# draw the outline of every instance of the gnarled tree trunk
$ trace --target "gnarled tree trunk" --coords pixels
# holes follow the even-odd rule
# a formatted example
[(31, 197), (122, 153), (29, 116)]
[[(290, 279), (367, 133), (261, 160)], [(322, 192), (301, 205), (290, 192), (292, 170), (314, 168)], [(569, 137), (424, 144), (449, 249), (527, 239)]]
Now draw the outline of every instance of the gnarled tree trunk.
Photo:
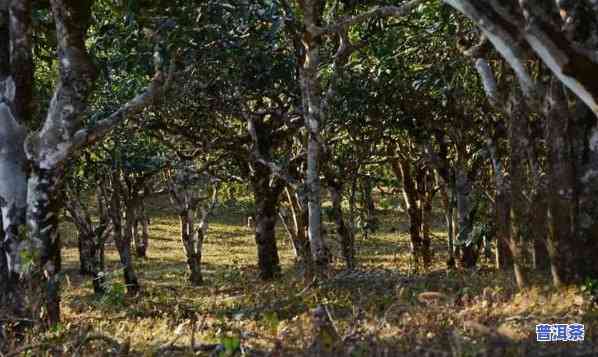
[(304, 207), (297, 196), (292, 189), (287, 187), (285, 190), (285, 194), (290, 210), (290, 217), (286, 214), (280, 214), (282, 220), (288, 235), (291, 239), (295, 253), (296, 262), (300, 268), (304, 270), (306, 277), (311, 276), (312, 258), (307, 234), (308, 224), (308, 220), (307, 207)]
[(81, 201), (78, 193), (67, 190), (67, 199), (65, 205), (70, 216), (78, 231), (78, 239), (80, 266), (80, 273), (84, 275), (89, 275), (93, 278), (92, 282), (95, 294), (100, 294), (104, 293), (104, 280), (102, 272), (104, 271), (104, 244), (111, 230), (109, 223), (110, 219), (105, 207), (103, 189), (101, 184), (97, 191), (97, 196), (99, 216), (99, 224), (94, 224), (90, 214)]
[(550, 193), (548, 205), (548, 220), (549, 224), (548, 251), (550, 255), (552, 276), (554, 285), (560, 286), (574, 281), (579, 267), (574, 261), (579, 252), (575, 248), (576, 234), (575, 228), (576, 206), (576, 191), (575, 162), (571, 139), (572, 129), (572, 123), (565, 99), (563, 89), (558, 81), (553, 79), (546, 97), (546, 140), (548, 147), (548, 169), (549, 181), (548, 188)]
[[(96, 72), (86, 49), (86, 34), (91, 16), (91, 2), (70, 0), (50, 0), (51, 12), (56, 29), (57, 47), (58, 79), (46, 116), (40, 129), (27, 134), (24, 124), (30, 124), (33, 75), (32, 55), (31, 0), (12, 0), (8, 9), (9, 22), (6, 21), (7, 1), (0, 2), (0, 106), (0, 169), (0, 192), (4, 231), (4, 252), (10, 273), (25, 273), (24, 278), (31, 280), (32, 291), (28, 304), (37, 311), (30, 311), (36, 322), (42, 314), (47, 325), (55, 325), (59, 319), (59, 297), (60, 243), (57, 226), (62, 203), (60, 195), (63, 176), (63, 167), (67, 159), (84, 146), (89, 145), (101, 138), (112, 128), (133, 113), (145, 108), (160, 91), (164, 81), (161, 68), (163, 62), (156, 61), (156, 74), (148, 89), (106, 118), (99, 121), (91, 128), (83, 128), (82, 114), (87, 110), (86, 102), (94, 83)], [(29, 228), (27, 240), (22, 242), (16, 236), (25, 222)], [(33, 264), (25, 261), (19, 262), (18, 256), (30, 256)], [(11, 305), (16, 308), (25, 301), (22, 296)], [(20, 271), (25, 265), (34, 267), (27, 272)], [(26, 155), (29, 169), (26, 174), (24, 154)], [(38, 304), (33, 302), (38, 299), (43, 300)], [(162, 57), (157, 50), (157, 59)], [(23, 250), (29, 254), (19, 254)]]
[[(187, 264), (190, 272), (189, 281), (194, 287), (203, 284), (202, 261), (203, 243), (208, 231), (208, 222), (216, 204), (217, 200), (217, 185), (211, 177), (203, 177), (201, 172), (197, 172), (192, 163), (182, 163), (173, 174), (170, 169), (166, 171), (166, 178), (171, 200), (178, 211), (181, 230), (181, 239), (187, 260)], [(206, 193), (211, 189), (212, 191), (211, 196), (202, 196), (201, 193)], [(198, 224), (195, 220), (198, 214), (198, 210), (201, 214)]]
[(271, 185), (270, 175), (270, 171), (266, 166), (256, 163), (251, 180), (254, 196), (256, 209), (255, 214), (255, 238), (257, 246), (258, 262), (261, 278), (266, 280), (271, 279), (278, 275), (281, 271), (275, 232), (275, 227), (278, 215), (278, 202), (280, 194), (285, 185), (279, 180), (275, 180)]
[(395, 175), (402, 183), (403, 196), (410, 221), (409, 229), (410, 235), (411, 249), (416, 269), (420, 262), (426, 266), (429, 262), (430, 252), (425, 250), (429, 249), (429, 244), (424, 243), (422, 227), (423, 225), (423, 212), (420, 199), (416, 180), (413, 174), (414, 168), (409, 160), (405, 158), (400, 158), (391, 161), (392, 168)]
[(471, 235), (473, 228), (473, 223), (475, 212), (474, 202), (472, 202), (472, 197), (473, 185), (466, 171), (463, 167), (458, 167), (455, 174), (456, 178), (455, 182), (457, 211), (457, 216), (459, 229), (457, 237), (457, 249), (460, 250), (460, 264), (466, 268), (472, 268), (476, 266), (478, 255), (478, 247), (471, 239)]
[(513, 265), (516, 281), (519, 288), (523, 288), (526, 284), (526, 278), (525, 273), (527, 269), (525, 260), (524, 251), (525, 241), (528, 235), (526, 222), (527, 212), (527, 203), (524, 194), (526, 183), (525, 170), (526, 156), (526, 150), (529, 144), (527, 139), (529, 111), (524, 101), (523, 96), (518, 90), (514, 89), (511, 94), (509, 105), (507, 110), (510, 117), (509, 139), (511, 164), (510, 165), (511, 203), (511, 235), (509, 244), (513, 259)]
[(123, 277), (128, 293), (133, 294), (137, 293), (140, 287), (134, 267), (131, 251), (131, 236), (125, 233), (122, 220), (123, 218), (123, 204), (122, 200), (123, 194), (123, 188), (119, 171), (115, 170), (112, 174), (111, 183), (112, 190), (110, 200), (110, 206), (109, 210), (113, 227), (113, 238), (118, 251), (121, 264), (123, 268)]
[(336, 226), (337, 235), (340, 241), (343, 257), (345, 261), (346, 268), (350, 270), (356, 268), (355, 254), (354, 231), (346, 223), (343, 217), (342, 204), (342, 183), (338, 178), (336, 179), (328, 178), (327, 182), (332, 202), (332, 212)]

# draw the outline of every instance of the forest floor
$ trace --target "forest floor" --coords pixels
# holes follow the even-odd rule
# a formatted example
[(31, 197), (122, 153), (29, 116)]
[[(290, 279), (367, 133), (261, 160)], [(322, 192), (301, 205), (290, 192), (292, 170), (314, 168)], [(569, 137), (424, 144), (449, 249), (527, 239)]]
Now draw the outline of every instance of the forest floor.
[[(427, 271), (414, 272), (411, 263), (405, 217), (395, 213), (381, 214), (382, 227), (366, 239), (357, 239), (359, 270), (352, 274), (343, 273), (328, 281), (308, 287), (294, 268), (291, 246), (282, 228), (278, 231), (279, 249), (283, 270), (281, 279), (265, 283), (258, 279), (255, 246), (252, 229), (246, 227), (243, 209), (221, 208), (211, 223), (204, 249), (204, 287), (189, 287), (185, 259), (179, 237), (179, 223), (165, 199), (156, 201), (152, 208), (151, 238), (147, 258), (134, 261), (142, 287), (141, 295), (133, 297), (124, 296), (118, 268), (118, 256), (113, 243), (107, 246), (107, 266), (113, 287), (103, 299), (94, 298), (90, 280), (79, 275), (75, 232), (69, 224), (63, 225), (63, 269), (65, 273), (62, 300), (63, 323), (49, 333), (32, 337), (31, 343), (42, 341), (78, 350), (76, 340), (91, 332), (114, 338), (121, 346), (128, 344), (131, 356), (167, 355), (167, 350), (178, 355), (194, 355), (184, 349), (193, 340), (198, 344), (221, 344), (226, 347), (221, 356), (239, 344), (249, 351), (279, 351), (270, 355), (287, 356), (305, 350), (312, 340), (312, 310), (319, 305), (325, 306), (339, 335), (346, 337), (345, 344), (361, 341), (360, 350), (354, 349), (352, 356), (401, 355), (476, 356), (579, 355), (598, 356), (598, 350), (593, 347), (598, 340), (598, 312), (591, 296), (576, 286), (557, 290), (551, 286), (549, 273), (534, 273), (530, 287), (521, 293), (517, 290), (510, 272), (500, 272), (493, 269), (490, 259), (482, 258), (480, 268), (473, 271), (447, 270), (445, 240), (440, 221), (433, 241), (434, 265)], [(583, 323), (585, 327), (585, 342), (536, 342), (535, 326), (539, 323)], [(94, 347), (81, 355), (92, 355), (106, 346), (106, 341), (97, 340)], [(334, 268), (342, 271), (342, 262), (338, 258)]]

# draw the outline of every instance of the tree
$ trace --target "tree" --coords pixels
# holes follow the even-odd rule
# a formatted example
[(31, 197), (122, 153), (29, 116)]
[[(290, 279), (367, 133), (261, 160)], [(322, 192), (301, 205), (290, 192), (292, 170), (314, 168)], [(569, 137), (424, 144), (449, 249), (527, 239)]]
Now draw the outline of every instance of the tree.
[[(58, 231), (59, 212), (62, 205), (61, 188), (66, 160), (79, 152), (81, 148), (99, 140), (113, 127), (133, 113), (143, 110), (159, 93), (166, 79), (165, 64), (159, 47), (156, 52), (155, 75), (146, 90), (109, 115), (89, 127), (84, 126), (83, 118), (96, 76), (96, 70), (86, 48), (87, 31), (91, 23), (91, 1), (51, 0), (50, 4), (56, 32), (59, 75), (47, 113), (38, 132), (28, 129), (34, 71), (32, 57), (31, 1), (23, 0), (1, 3), (2, 27), (2, 59), (0, 79), (0, 125), (3, 129), (0, 142), (2, 155), (0, 159), (0, 195), (2, 202), (4, 235), (3, 254), (7, 256), (5, 269), (9, 274), (9, 290), (13, 294), (11, 306), (18, 307), (22, 304), (22, 294), (15, 293), (19, 288), (19, 274), (26, 273), (22, 256), (32, 257), (33, 270), (28, 274), (34, 290), (32, 297), (42, 296), (44, 310), (43, 319), (50, 325), (57, 324), (60, 315), (59, 300), (60, 242)], [(27, 240), (19, 239), (19, 232), (26, 223), (27, 227)], [(33, 316), (40, 316), (39, 312), (33, 312)]]
[[(203, 243), (208, 231), (208, 221), (216, 204), (217, 196), (217, 182), (200, 168), (196, 168), (192, 162), (182, 162), (173, 168), (167, 168), (164, 173), (171, 199), (177, 210), (179, 217), (181, 229), (181, 238), (187, 259), (187, 264), (190, 272), (189, 281), (194, 287), (203, 284), (203, 277), (201, 271), (201, 263)], [(200, 221), (195, 222), (197, 216)]]

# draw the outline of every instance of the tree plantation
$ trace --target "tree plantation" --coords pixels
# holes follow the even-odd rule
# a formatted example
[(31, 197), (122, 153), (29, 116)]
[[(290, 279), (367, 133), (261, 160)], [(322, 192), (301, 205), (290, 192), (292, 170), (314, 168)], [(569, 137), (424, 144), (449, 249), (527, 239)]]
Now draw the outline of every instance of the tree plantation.
[(598, 356), (598, 164), (598, 0), (200, 0), (0, 0), (0, 356)]

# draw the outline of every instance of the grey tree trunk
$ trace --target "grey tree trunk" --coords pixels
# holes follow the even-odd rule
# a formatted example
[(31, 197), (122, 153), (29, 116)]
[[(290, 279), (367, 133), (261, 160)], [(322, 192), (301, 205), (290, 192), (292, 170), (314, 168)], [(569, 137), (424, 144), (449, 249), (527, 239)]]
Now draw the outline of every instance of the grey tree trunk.
[(287, 187), (285, 193), (290, 209), (292, 223), (288, 223), (286, 216), (282, 218), (286, 221), (285, 225), (293, 243), (293, 246), (296, 252), (297, 265), (304, 270), (304, 274), (308, 279), (311, 275), (312, 263), (312, 257), (307, 233), (308, 225), (308, 220), (307, 207), (305, 207), (297, 196), (297, 194)]
[(60, 244), (60, 236), (58, 230), (58, 219), (60, 215), (61, 203), (63, 199), (60, 185), (63, 174), (61, 167), (57, 170), (50, 170), (39, 167), (34, 164), (28, 182), (28, 197), (27, 222), (29, 233), (33, 241), (38, 247), (39, 256), (35, 256), (36, 268), (32, 274), (33, 290), (40, 292), (43, 303), (42, 320), (52, 327), (60, 321), (60, 293), (59, 274), (61, 267)]
[[(101, 138), (112, 128), (130, 115), (146, 107), (160, 91), (164, 82), (161, 61), (156, 61), (156, 74), (147, 90), (126, 104), (107, 118), (99, 121), (91, 128), (83, 128), (82, 114), (87, 110), (86, 103), (96, 76), (95, 68), (86, 50), (86, 34), (91, 16), (91, 2), (70, 0), (50, 0), (51, 12), (56, 29), (57, 51), (59, 70), (57, 82), (46, 116), (40, 129), (27, 134), (24, 127), (30, 124), (33, 75), (32, 55), (31, 0), (12, 0), (9, 5), (6, 1), (0, 2), (0, 139), (0, 199), (3, 217), (2, 221), (5, 232), (3, 250), (9, 272), (18, 272), (31, 282), (32, 289), (28, 300), (20, 296), (14, 307), (25, 302), (32, 308), (31, 314), (37, 322), (41, 315), (47, 325), (55, 325), (59, 319), (59, 295), (60, 243), (57, 226), (61, 205), (60, 191), (63, 178), (63, 166), (67, 159), (85, 145), (89, 145)], [(23, 242), (17, 236), (25, 222), (29, 228), (27, 239)], [(18, 256), (29, 256), (33, 262), (19, 262)], [(32, 266), (29, 272), (18, 271), (26, 266)], [(30, 168), (25, 171), (25, 160)], [(156, 59), (161, 59), (159, 50)], [(19, 254), (23, 250), (29, 254)]]
[(321, 199), (319, 162), (320, 158), (320, 127), (322, 116), (321, 98), (322, 94), (321, 87), (318, 77), (320, 62), (320, 53), (321, 39), (310, 32), (313, 28), (321, 23), (324, 7), (321, 1), (307, 0), (302, 3), (303, 21), (306, 31), (303, 37), (304, 56), (300, 70), (300, 81), (305, 122), (305, 126), (307, 130), (307, 161), (306, 184), (309, 222), (308, 233), (315, 271), (316, 275), (322, 275), (327, 272), (330, 259), (322, 234), (321, 223)]
[(136, 228), (135, 237), (137, 254), (139, 256), (146, 257), (149, 244), (149, 226), (150, 222), (149, 217), (146, 210), (145, 201), (143, 197), (138, 208), (137, 217), (137, 222), (136, 226), (137, 228), (140, 223), (141, 227), (141, 232)]
[(453, 220), (454, 220), (454, 205), (452, 195), (449, 188), (447, 184), (445, 184), (441, 191), (443, 207), (445, 212), (445, 219), (447, 230), (447, 249), (448, 253), (447, 266), (451, 268), (455, 267), (454, 248), (454, 242), (455, 236)]
[(195, 224), (193, 219), (194, 211), (188, 209), (179, 213), (181, 228), (181, 238), (187, 259), (187, 264), (190, 272), (189, 281), (192, 286), (199, 286), (203, 284), (203, 279), (201, 267), (203, 240), (203, 232), (195, 227)]

